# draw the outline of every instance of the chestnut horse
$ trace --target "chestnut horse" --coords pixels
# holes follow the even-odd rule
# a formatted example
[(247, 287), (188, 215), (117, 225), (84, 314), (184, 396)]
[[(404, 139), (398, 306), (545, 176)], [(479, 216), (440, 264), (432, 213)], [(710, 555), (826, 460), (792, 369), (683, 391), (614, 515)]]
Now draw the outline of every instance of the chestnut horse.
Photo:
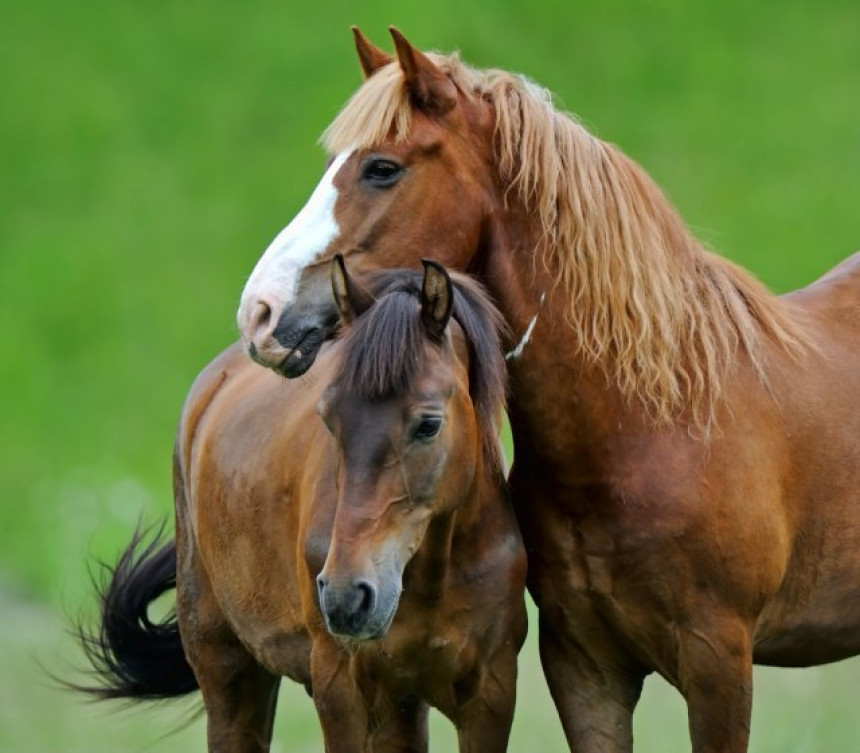
[[(336, 305), (347, 325), (344, 337), (321, 354), (312, 382), (288, 384), (232, 347), (210, 364), (196, 380), (183, 411), (175, 459), (176, 541), (139, 552), (137, 535), (105, 586), (101, 633), (83, 639), (103, 684), (90, 690), (100, 697), (163, 698), (202, 689), (211, 751), (268, 751), (280, 676), (302, 683), (313, 698), (329, 752), (427, 751), (427, 704), (438, 707), (457, 727), (461, 751), (505, 751), (514, 711), (517, 655), (525, 636), (525, 553), (506, 488), (497, 427), (506, 388), (498, 314), (475, 283), (427, 261), (424, 277), (412, 270), (387, 273), (374, 283), (377, 300), (349, 281), (341, 261), (332, 265)], [(154, 626), (147, 615), (147, 604), (176, 582), (179, 621)]]
[(701, 247), (658, 187), (635, 163), (553, 106), (550, 94), (527, 79), (498, 70), (474, 70), (455, 57), (420, 53), (394, 28), (395, 59), (372, 45), (356, 30), (357, 49), (366, 80), (323, 136), (333, 160), (307, 206), (267, 249), (247, 283), (237, 318), (250, 356), (290, 378), (307, 371), (337, 316), (327, 293), (327, 259), (342, 252), (356, 274), (389, 266), (416, 266), (421, 253), (478, 276), (494, 295), (513, 335), (508, 354), (515, 457), (510, 483), (529, 558), (529, 588), (539, 608), (542, 665), (572, 751), (631, 751), (633, 713), (646, 674), (658, 671), (685, 696), (694, 751), (739, 753), (748, 749), (753, 663), (804, 667), (860, 653), (860, 256), (856, 255), (809, 287), (780, 299), (741, 269)]

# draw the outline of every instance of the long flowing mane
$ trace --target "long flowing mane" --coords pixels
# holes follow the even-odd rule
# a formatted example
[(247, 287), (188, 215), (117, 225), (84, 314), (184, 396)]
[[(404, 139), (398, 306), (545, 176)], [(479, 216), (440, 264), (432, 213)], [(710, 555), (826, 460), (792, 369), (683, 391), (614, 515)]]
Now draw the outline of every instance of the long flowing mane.
[[(573, 116), (555, 109), (550, 92), (521, 76), (498, 70), (475, 70), (462, 63), (457, 55), (429, 54), (430, 59), (446, 72), (465, 96), (490, 102), (496, 114), (496, 151), (498, 175), (538, 218), (543, 233), (535, 254), (557, 278), (557, 287), (568, 297), (567, 317), (582, 353), (599, 367), (628, 399), (639, 399), (655, 422), (670, 422), (684, 416), (695, 425), (709, 425), (729, 374), (741, 349), (764, 384), (768, 386), (768, 343), (799, 358), (810, 341), (788, 305), (741, 268), (709, 252), (690, 234), (676, 210), (646, 173), (616, 147), (593, 136)], [(373, 146), (393, 134), (397, 140), (408, 138), (412, 109), (401, 69), (395, 62), (379, 70), (355, 93), (321, 138), (329, 152)]]

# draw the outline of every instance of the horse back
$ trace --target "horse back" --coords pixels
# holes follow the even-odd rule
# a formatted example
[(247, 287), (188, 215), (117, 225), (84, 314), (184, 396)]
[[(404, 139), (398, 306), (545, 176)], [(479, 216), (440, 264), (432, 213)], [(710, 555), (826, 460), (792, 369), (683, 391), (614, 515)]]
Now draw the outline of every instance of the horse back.
[(820, 327), (831, 327), (842, 332), (849, 331), (855, 333), (860, 329), (860, 252), (856, 252), (808, 286), (788, 294), (784, 298), (817, 321)]
[(807, 329), (811, 343), (805, 356), (796, 363), (786, 362), (777, 369), (777, 380), (782, 380), (780, 402), (789, 421), (788, 428), (794, 436), (810, 436), (820, 452), (825, 452), (832, 462), (843, 465), (860, 466), (860, 392), (860, 251), (848, 258), (810, 285), (785, 296), (785, 300), (792, 305)]
[[(186, 484), (186, 497), (193, 513), (194, 494), (189, 494), (188, 482), (205, 469), (234, 472), (243, 465), (261, 475), (279, 477), (285, 469), (301, 468), (300, 455), (310, 452), (322, 431), (322, 424), (315, 417), (316, 405), (320, 397), (320, 380), (316, 378), (288, 381), (251, 361), (244, 352), (240, 343), (235, 343), (212, 360), (199, 374), (190, 389), (182, 410), (176, 445), (180, 473)], [(285, 458), (294, 459), (298, 462), (285, 462)]]
[[(242, 369), (248, 359), (244, 356), (241, 343), (237, 342), (227, 348), (209, 363), (196, 377), (184, 402), (176, 439), (175, 458), (177, 474), (184, 487), (187, 479), (191, 461), (190, 455), (192, 444), (202, 417), (231, 373)], [(187, 504), (188, 492), (187, 486), (184, 490)]]
[[(860, 253), (855, 253), (810, 285), (785, 296), (807, 329), (810, 343), (805, 355), (796, 361), (782, 360), (774, 366), (774, 382), (783, 420), (783, 427), (798, 455), (801, 478), (821, 466), (818, 477), (834, 479), (848, 474), (852, 477), (844, 492), (860, 488), (860, 395)], [(812, 461), (819, 456), (823, 459), (818, 465)]]

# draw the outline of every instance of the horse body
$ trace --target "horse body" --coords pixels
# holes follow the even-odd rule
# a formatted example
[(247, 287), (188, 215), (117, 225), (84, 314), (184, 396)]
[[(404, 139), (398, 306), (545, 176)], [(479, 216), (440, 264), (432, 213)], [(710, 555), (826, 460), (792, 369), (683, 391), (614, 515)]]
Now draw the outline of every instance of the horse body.
[[(752, 663), (805, 667), (860, 654), (860, 375), (860, 259), (857, 255), (810, 287), (784, 297), (794, 316), (807, 327), (812, 346), (800, 361), (772, 342), (766, 345), (769, 382), (765, 386), (743, 352), (739, 352), (707, 438), (686, 420), (658, 426), (585, 356), (565, 324), (567, 299), (549, 294), (556, 281), (543, 270), (519, 275), (517, 286), (507, 284), (514, 272), (534, 265), (523, 249), (535, 247), (527, 241), (520, 246), (500, 247), (488, 255), (486, 278), (516, 332), (526, 332), (535, 312), (539, 312), (526, 348), (509, 363), (512, 396), (509, 407), (516, 457), (509, 479), (529, 557), (529, 588), (540, 610), (542, 660), (573, 751), (632, 750), (631, 716), (646, 672), (658, 671), (683, 693), (688, 703), (695, 750), (745, 751), (752, 690)], [(521, 225), (511, 234), (529, 239)]]
[[(331, 367), (331, 348), (322, 353), (312, 379), (289, 383), (252, 363), (236, 345), (212, 361), (197, 379), (186, 400), (177, 441), (177, 474), (183, 490), (178, 499), (181, 535), (188, 548), (179, 552), (179, 599), (199, 598), (192, 563), (199, 563), (207, 574), (208, 587), (218, 596), (219, 618), (253, 651), (254, 658), (274, 674), (286, 676), (310, 688), (310, 636), (325, 631), (314, 593), (305, 587), (322, 568), (330, 543), (336, 500), (334, 454), (322, 450), (332, 443), (316, 413)], [(500, 637), (492, 628), (500, 612), (499, 594), (491, 590), (474, 595), (470, 583), (509, 569), (508, 560), (518, 558), (518, 537), (501, 490), (482, 488), (477, 493), (492, 502), (476, 515), (460, 514), (450, 547), (458, 555), (448, 576), (446, 603), (423, 600), (432, 583), (423, 583), (422, 552), (416, 554), (399, 608), (410, 616), (407, 624), (395, 621), (385, 639), (356, 648), (355, 660), (362, 673), (391, 680), (403, 695), (414, 694), (428, 676), (443, 678), (430, 696), (441, 700), (449, 713), (456, 706), (451, 691), (450, 673), (466, 676), (478, 670), (479, 660)], [(447, 613), (447, 602), (457, 611), (480, 614), (480, 629)], [(430, 644), (435, 662), (430, 670), (415, 660)], [(454, 669), (466, 655), (465, 668)], [(458, 591), (470, 592), (468, 600)]]
[(341, 167), (328, 179), (335, 192), (321, 226), (338, 228), (291, 269), (291, 289), (277, 286), (279, 271), (268, 252), (254, 272), (255, 287), (243, 300), (238, 321), (251, 355), (289, 377), (307, 371), (332, 312), (320, 302), (319, 262), (334, 252), (346, 254), (356, 272), (413, 264), (425, 253), (479, 276), (494, 295), (512, 333), (508, 355), (515, 457), (510, 482), (529, 558), (529, 587), (540, 610), (540, 643), (544, 669), (572, 751), (632, 751), (632, 714), (647, 672), (660, 671), (687, 699), (694, 751), (743, 752), (748, 745), (753, 662), (804, 666), (860, 652), (860, 418), (859, 277), (856, 257), (805, 290), (779, 300), (742, 270), (702, 249), (654, 183), (631, 161), (554, 108), (546, 91), (507, 73), (467, 69), (457, 58), (421, 54), (395, 30), (396, 61), (355, 33), (366, 81), (324, 135)]
[[(336, 299), (347, 324), (339, 342), (324, 347), (313, 375), (290, 384), (250, 361), (238, 346), (221, 353), (197, 378), (184, 405), (174, 458), (176, 517), (175, 571), (170, 568), (171, 545), (135, 556), (137, 538), (114, 572), (104, 594), (101, 635), (83, 640), (105, 686), (91, 690), (101, 697), (165, 697), (189, 692), (189, 663), (206, 706), (210, 751), (261, 751), (269, 749), (278, 685), (282, 675), (303, 684), (316, 705), (328, 752), (427, 751), (427, 708), (433, 704), (456, 724), (462, 751), (502, 751), (506, 746), (514, 711), (517, 655), (525, 637), (525, 553), (504, 478), (497, 430), (505, 386), (497, 313), (474, 282), (461, 278), (455, 285), (439, 266), (428, 262), (424, 280), (409, 270), (387, 275), (376, 299), (335, 273)], [(153, 638), (176, 631), (175, 625), (152, 626), (145, 606), (175, 579), (181, 652), (158, 653)], [(153, 685), (140, 665), (145, 651), (159, 667), (160, 685)]]
[[(772, 382), (768, 390), (741, 359), (724, 400), (724, 408), (707, 443), (682, 424), (656, 429), (642, 413), (632, 412), (622, 397), (559, 343), (558, 331), (545, 333), (538, 321), (527, 353), (511, 367), (512, 400), (509, 408), (517, 453), (510, 480), (530, 558), (530, 588), (540, 608), (544, 634), (557, 633), (551, 649), (545, 649), (545, 665), (551, 674), (563, 659), (584, 664), (576, 670), (588, 675), (590, 667), (613, 667), (636, 678), (645, 668), (659, 671), (685, 693), (699, 671), (684, 642), (701, 642), (707, 653), (721, 654), (721, 665), (711, 681), (738, 682), (750, 672), (742, 663), (733, 679), (730, 658), (787, 666), (815, 665), (860, 653), (860, 545), (857, 448), (860, 425), (856, 404), (860, 391), (860, 329), (856, 303), (860, 298), (860, 269), (856, 264), (852, 282), (841, 278), (841, 300), (826, 280), (788, 297), (805, 315), (818, 347), (800, 366), (776, 350), (770, 355)], [(576, 675), (549, 680), (573, 692), (584, 693), (584, 680)], [(541, 385), (566, 384), (566, 390), (549, 401), (543, 398)], [(736, 646), (717, 646), (715, 636), (736, 634)], [(563, 644), (576, 644), (575, 659)]]

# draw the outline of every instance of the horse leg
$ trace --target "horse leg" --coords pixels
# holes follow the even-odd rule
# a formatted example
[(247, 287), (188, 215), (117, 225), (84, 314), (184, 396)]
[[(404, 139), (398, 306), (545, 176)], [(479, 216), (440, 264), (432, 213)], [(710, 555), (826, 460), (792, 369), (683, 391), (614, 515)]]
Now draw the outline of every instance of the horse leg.
[(489, 663), (485, 664), (478, 677), (479, 684), (458, 710), (455, 720), (458, 731), (459, 753), (504, 753), (507, 749), (514, 714), (516, 699), (517, 661), (518, 642), (516, 647), (508, 643)]
[(742, 624), (722, 623), (717, 630), (710, 631), (691, 629), (685, 631), (680, 638), (678, 687), (686, 697), (690, 730), (694, 753), (746, 753), (748, 744), (752, 702), (752, 656), (751, 639), (748, 629)]
[(411, 697), (400, 701), (388, 715), (380, 727), (372, 733), (371, 748), (374, 753), (427, 753), (429, 738), (428, 721), (429, 706), (418, 697)]
[(349, 657), (327, 634), (313, 636), (311, 655), (311, 682), (313, 690), (313, 698), (323, 733), (326, 753), (366, 753), (370, 752), (369, 721), (366, 704), (350, 672)]
[(280, 676), (269, 673), (253, 659), (235, 637), (224, 634), (221, 639), (196, 647), (196, 660), (193, 664), (201, 689), (207, 714), (208, 749), (212, 753), (266, 753), (270, 747)]
[(570, 750), (576, 753), (631, 753), (633, 749), (632, 716), (641, 693), (645, 672), (638, 668), (628, 668), (616, 657), (611, 658), (592, 653), (586, 654), (571, 641), (563, 639), (542, 616), (539, 626), (539, 640), (541, 660), (549, 688), (559, 714)]
[(247, 651), (232, 631), (222, 613), (212, 591), (209, 581), (181, 524), (183, 515), (177, 516), (177, 615), (185, 653), (199, 683), (207, 715), (208, 750), (212, 753), (264, 753), (269, 750), (280, 678), (264, 669)]

